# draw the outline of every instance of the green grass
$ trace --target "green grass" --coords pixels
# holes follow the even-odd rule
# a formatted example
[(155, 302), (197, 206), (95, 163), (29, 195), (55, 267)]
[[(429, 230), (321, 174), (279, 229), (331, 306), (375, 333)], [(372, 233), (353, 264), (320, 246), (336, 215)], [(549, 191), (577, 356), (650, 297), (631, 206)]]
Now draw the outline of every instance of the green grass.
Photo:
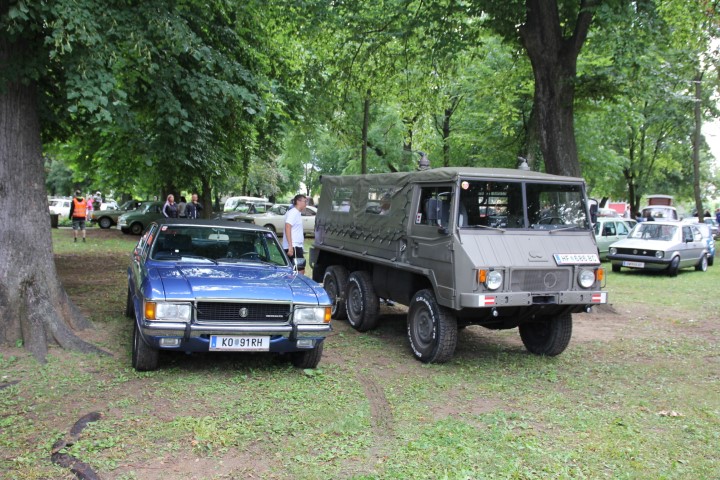
[[(652, 478), (683, 479), (716, 478), (720, 467), (720, 415), (718, 338), (720, 265), (703, 273), (683, 269), (677, 278), (632, 272), (608, 273), (607, 286), (613, 306), (620, 314), (593, 314), (593, 320), (614, 325), (616, 336), (592, 341), (573, 341), (566, 353), (551, 359), (526, 354), (515, 331), (491, 332), (473, 326), (461, 332), (456, 356), (446, 365), (423, 365), (410, 356), (401, 315), (390, 316), (376, 331), (360, 334), (338, 321), (319, 369), (308, 373), (265, 355), (165, 355), (157, 372), (137, 373), (130, 368), (130, 323), (122, 315), (125, 279), (122, 265), (138, 238), (121, 235), (76, 248), (66, 230), (53, 233), (58, 262), (75, 262), (88, 268), (88, 285), (68, 282), (67, 289), (97, 326), (97, 341), (114, 355), (99, 357), (52, 350), (47, 363), (40, 366), (20, 348), (0, 349), (0, 383), (20, 379), (20, 383), (0, 390), (0, 470), (8, 479), (74, 478), (68, 471), (50, 464), (49, 449), (82, 414), (99, 410), (104, 418), (89, 425), (69, 452), (92, 465), (104, 479), (156, 478), (168, 468), (166, 478), (424, 478), (431, 479)], [(109, 254), (122, 260), (101, 268)]]

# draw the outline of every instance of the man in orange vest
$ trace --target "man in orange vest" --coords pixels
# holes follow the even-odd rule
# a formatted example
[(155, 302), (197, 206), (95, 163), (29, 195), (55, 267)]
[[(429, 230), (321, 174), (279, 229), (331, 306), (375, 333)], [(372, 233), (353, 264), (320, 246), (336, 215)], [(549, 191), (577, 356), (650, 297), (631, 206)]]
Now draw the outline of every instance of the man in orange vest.
[(74, 242), (77, 242), (77, 234), (78, 230), (82, 230), (82, 241), (86, 242), (86, 232), (85, 225), (87, 214), (87, 203), (79, 190), (75, 190), (75, 196), (71, 203), (69, 215), (70, 220), (72, 220), (72, 225), (74, 236)]

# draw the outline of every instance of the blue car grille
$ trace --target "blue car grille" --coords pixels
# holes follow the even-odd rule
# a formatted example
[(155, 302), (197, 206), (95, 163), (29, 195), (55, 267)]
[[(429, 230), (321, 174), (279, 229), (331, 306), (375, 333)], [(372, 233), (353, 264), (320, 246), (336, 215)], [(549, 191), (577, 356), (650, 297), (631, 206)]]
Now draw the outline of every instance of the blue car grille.
[(287, 321), (290, 314), (290, 305), (286, 304), (235, 303), (219, 302), (197, 302), (197, 321), (204, 321), (236, 322), (257, 321)]

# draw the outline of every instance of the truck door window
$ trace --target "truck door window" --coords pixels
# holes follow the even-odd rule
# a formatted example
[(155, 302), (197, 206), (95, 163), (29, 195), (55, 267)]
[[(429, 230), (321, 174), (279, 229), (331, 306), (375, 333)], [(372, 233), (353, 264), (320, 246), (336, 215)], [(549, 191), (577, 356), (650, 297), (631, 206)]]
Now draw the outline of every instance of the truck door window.
[(442, 227), (447, 227), (450, 219), (450, 211), (452, 195), (452, 188), (448, 186), (438, 186), (434, 187), (423, 187), (421, 190), (420, 200), (418, 206), (418, 211), (416, 212), (415, 223), (419, 224)]

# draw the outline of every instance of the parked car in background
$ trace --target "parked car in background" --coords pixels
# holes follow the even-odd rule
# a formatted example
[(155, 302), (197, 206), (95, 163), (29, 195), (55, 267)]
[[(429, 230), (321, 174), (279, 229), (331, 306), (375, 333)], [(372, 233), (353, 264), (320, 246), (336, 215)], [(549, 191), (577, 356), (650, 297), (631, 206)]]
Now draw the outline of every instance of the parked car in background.
[(267, 202), (268, 198), (263, 197), (241, 196), (236, 196), (227, 198), (223, 205), (223, 211), (227, 212), (235, 210), (237, 206), (246, 203), (252, 203)]
[(708, 254), (708, 265), (711, 266), (714, 264), (714, 258), (716, 249), (715, 242), (715, 238), (713, 234), (711, 225), (708, 223), (701, 223), (693, 222), (692, 218), (683, 220), (683, 223), (693, 225), (700, 230), (705, 242), (706, 242)]
[(144, 231), (145, 227), (155, 220), (163, 218), (162, 209), (165, 202), (158, 201), (154, 202), (148, 202), (144, 204), (136, 210), (124, 213), (120, 215), (117, 221), (117, 228), (126, 234), (131, 233), (135, 235), (140, 235)]
[(676, 276), (680, 268), (693, 267), (700, 271), (706, 271), (708, 264), (707, 243), (699, 229), (694, 225), (677, 222), (648, 221), (639, 223), (630, 233), (627, 238), (614, 243), (610, 246), (608, 257), (611, 261), (613, 272), (620, 272), (622, 267), (637, 269), (660, 271), (665, 270), (671, 276)]
[[(717, 239), (719, 235), (719, 226), (716, 219), (713, 217), (709, 217), (705, 216), (702, 221), (710, 227), (712, 236)], [(698, 217), (689, 217), (689, 218), (683, 220), (691, 223), (699, 223)]]
[[(290, 207), (289, 205), (282, 205), (278, 204), (273, 206), (270, 210), (264, 213), (255, 215), (249, 214), (241, 214), (236, 216), (235, 221), (240, 221), (254, 224), (266, 227), (274, 232), (279, 236), (284, 236), (284, 218), (285, 214)], [(307, 206), (302, 213), (303, 228), (305, 236), (314, 236), (315, 226), (315, 220), (317, 212), (316, 207)]]
[(620, 217), (620, 215), (614, 210), (610, 208), (598, 208), (597, 211), (597, 216), (600, 217)]
[(71, 199), (58, 198), (54, 198), (49, 200), (49, 210), (51, 214), (55, 214), (65, 218), (69, 217), (70, 209), (72, 201)]
[(131, 211), (134, 211), (141, 207), (145, 202), (133, 200), (126, 202), (116, 209), (94, 210), (91, 216), (91, 222), (96, 223), (103, 229), (111, 228), (113, 226), (117, 225), (120, 216)]
[(625, 219), (617, 217), (598, 217), (594, 227), (594, 232), (599, 254), (601, 260), (606, 260), (610, 245), (627, 237), (635, 222), (631, 224)]
[(238, 203), (236, 207), (231, 211), (226, 211), (221, 214), (222, 219), (235, 221), (237, 217), (245, 214), (250, 215), (262, 214), (269, 210), (274, 205), (270, 202), (250, 202), (248, 203)]
[(150, 224), (135, 249), (128, 272), (126, 315), (134, 320), (132, 348), (132, 366), (139, 371), (154, 370), (158, 365), (160, 351), (199, 352), (270, 352), (286, 354), (296, 367), (315, 368), (321, 359), (324, 339), (330, 331), (331, 303), (326, 291), (310, 278), (300, 274), (286, 256), (274, 234), (263, 228), (243, 223), (233, 223), (221, 220), (164, 219)]

